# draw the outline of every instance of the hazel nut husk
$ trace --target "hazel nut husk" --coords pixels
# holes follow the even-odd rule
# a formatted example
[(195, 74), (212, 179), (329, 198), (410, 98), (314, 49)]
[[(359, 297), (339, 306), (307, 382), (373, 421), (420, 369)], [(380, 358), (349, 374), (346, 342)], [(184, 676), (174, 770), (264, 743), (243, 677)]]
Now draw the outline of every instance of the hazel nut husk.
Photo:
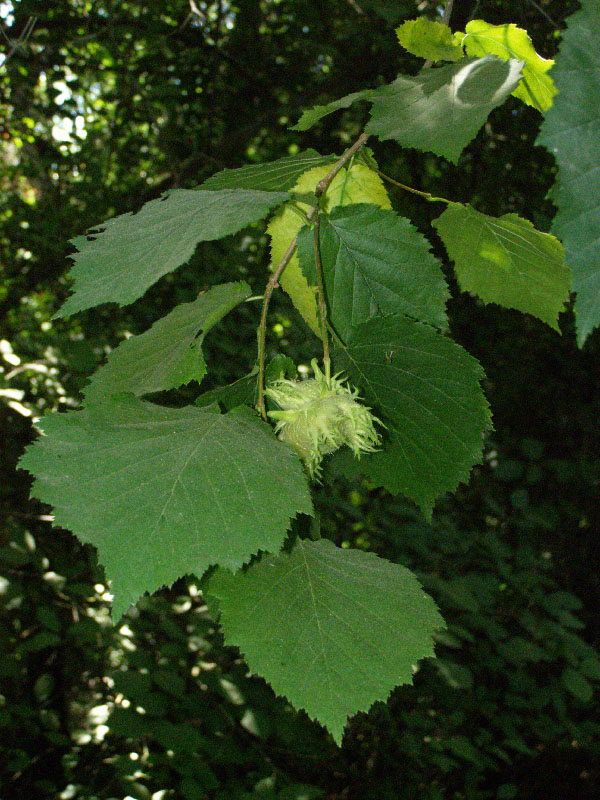
[(264, 393), (279, 406), (278, 410), (269, 411), (268, 415), (276, 421), (275, 431), (280, 440), (293, 445), (303, 460), (311, 477), (318, 479), (321, 473), (320, 465), (324, 456), (348, 445), (358, 459), (362, 453), (372, 453), (381, 445), (381, 438), (375, 427), (375, 423), (384, 426), (360, 400), (358, 390), (347, 385), (340, 374), (327, 378), (313, 359), (311, 363), (315, 377), (307, 380), (295, 381), (281, 378), (271, 383)]

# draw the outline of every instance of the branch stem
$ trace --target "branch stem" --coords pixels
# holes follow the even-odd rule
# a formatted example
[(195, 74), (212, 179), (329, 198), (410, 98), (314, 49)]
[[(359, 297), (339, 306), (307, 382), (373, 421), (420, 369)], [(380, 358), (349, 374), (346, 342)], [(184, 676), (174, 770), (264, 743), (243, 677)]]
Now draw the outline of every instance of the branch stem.
[(265, 352), (266, 329), (268, 309), (272, 293), (277, 286), (279, 279), (285, 268), (290, 261), (296, 247), (297, 239), (297, 234), (292, 240), (282, 259), (268, 281), (263, 298), (263, 303), (260, 324), (257, 332), (258, 346), (258, 360), (259, 364), (257, 398), (257, 409), (263, 418), (267, 419), (264, 396)]
[(460, 205), (460, 204), (445, 198), (435, 196), (427, 192), (421, 191), (397, 181), (379, 170), (379, 169), (374, 170), (385, 180), (404, 190), (422, 197), (431, 202), (443, 202), (449, 205)]
[(325, 372), (326, 380), (328, 384), (331, 376), (329, 347), (329, 343), (327, 331), (327, 315), (325, 297), (323, 270), (320, 252), (320, 217), (318, 211), (315, 216), (314, 231), (314, 250), (315, 266), (317, 281), (317, 286), (318, 306), (323, 347), (323, 361), (325, 368)]
[[(335, 177), (349, 160), (363, 147), (368, 139), (368, 134), (362, 133), (354, 144), (346, 150), (323, 179), (317, 185), (314, 193), (317, 200), (316, 206), (310, 209), (306, 215), (306, 222), (310, 223), (315, 218), (315, 258), (317, 277), (318, 306), (322, 333), (323, 347), (323, 357), (326, 377), (330, 378), (330, 361), (323, 273), (320, 255), (319, 228), (319, 207), (321, 198)], [(278, 285), (279, 278), (293, 256), (297, 242), (297, 233), (292, 240), (279, 264), (270, 277), (265, 290), (260, 323), (257, 331), (258, 349), (258, 379), (256, 408), (263, 418), (267, 419), (264, 397), (265, 385), (265, 346), (268, 308), (273, 291)]]

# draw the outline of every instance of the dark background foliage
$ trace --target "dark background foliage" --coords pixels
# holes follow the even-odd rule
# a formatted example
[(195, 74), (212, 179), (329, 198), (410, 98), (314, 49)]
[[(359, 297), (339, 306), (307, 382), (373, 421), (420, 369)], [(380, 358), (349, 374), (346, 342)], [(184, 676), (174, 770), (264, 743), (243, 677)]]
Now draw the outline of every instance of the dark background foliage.
[[(266, 278), (266, 241), (263, 224), (224, 242), (204, 244), (187, 266), (164, 278), (132, 308), (105, 306), (54, 323), (50, 318), (67, 295), (68, 239), (112, 215), (136, 208), (171, 187), (193, 187), (220, 168), (275, 159), (306, 147), (338, 154), (360, 132), (366, 111), (361, 105), (334, 115), (303, 136), (287, 130), (302, 108), (418, 70), (420, 62), (398, 48), (393, 26), (420, 13), (436, 16), (436, 3), (407, 0), (226, 0), (212, 3), (171, 0), (154, 4), (125, 0), (17, 0), (0, 4), (7, 60), (0, 68), (0, 514), (0, 798), (153, 798), (421, 798), (595, 798), (599, 795), (600, 725), (593, 712), (593, 692), (600, 682), (598, 549), (600, 372), (597, 333), (578, 351), (570, 311), (562, 315), (560, 336), (529, 316), (484, 305), (454, 288), (450, 308), (453, 335), (484, 365), (495, 427), (470, 484), (440, 502), (431, 526), (409, 504), (360, 482), (337, 481), (318, 497), (324, 532), (337, 543), (376, 551), (414, 569), (438, 603), (449, 627), (439, 639), (437, 660), (423, 662), (414, 682), (352, 721), (340, 751), (317, 725), (276, 697), (262, 680), (249, 677), (237, 651), (225, 648), (192, 578), (139, 602), (116, 630), (111, 626), (105, 578), (92, 549), (49, 524), (47, 507), (28, 501), (30, 478), (15, 469), (16, 460), (35, 435), (31, 417), (77, 404), (79, 390), (109, 349), (211, 284), (243, 276), (260, 295)], [(534, 145), (540, 116), (513, 99), (495, 112), (456, 166), (428, 154), (405, 151), (390, 143), (372, 145), (382, 170), (403, 182), (471, 204), (490, 215), (515, 211), (547, 231), (554, 211), (545, 196), (555, 177), (550, 154)], [(451, 26), (461, 29), (472, 15), (493, 23), (515, 22), (529, 31), (540, 54), (553, 56), (566, 18), (578, 5), (570, 0), (456, 0)], [(246, 304), (224, 320), (205, 342), (211, 387), (244, 374), (255, 358), (256, 304)], [(286, 297), (275, 301), (268, 348), (306, 364), (318, 351)], [(427, 233), (438, 210), (391, 186), (393, 205)], [(179, 404), (193, 399), (200, 389), (194, 384), (164, 399)], [(31, 15), (37, 22), (29, 41), (15, 45)]]

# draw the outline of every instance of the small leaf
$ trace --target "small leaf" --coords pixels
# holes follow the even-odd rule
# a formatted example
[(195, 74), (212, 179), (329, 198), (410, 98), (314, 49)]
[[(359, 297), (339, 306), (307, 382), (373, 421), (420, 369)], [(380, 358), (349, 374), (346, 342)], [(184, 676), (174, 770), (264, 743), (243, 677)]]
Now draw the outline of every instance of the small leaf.
[(467, 480), (472, 466), (481, 460), (484, 433), (491, 425), (488, 405), (478, 382), (485, 376), (479, 363), (457, 344), (426, 325), (397, 316), (373, 319), (353, 329), (346, 346), (340, 346), (335, 352), (335, 366), (346, 373), (352, 383), (359, 387), (366, 402), (388, 428), (381, 451), (344, 462), (343, 469), (352, 475), (363, 472), (378, 486), (384, 486), (392, 493), (400, 492), (415, 501), (429, 517), (436, 498), (444, 492), (454, 490), (461, 481)]
[[(205, 407), (217, 402), (226, 412), (242, 404), (256, 406), (257, 398), (257, 385), (258, 367), (255, 366), (249, 374), (228, 385), (215, 388), (200, 395), (194, 402), (194, 406)], [(293, 379), (297, 378), (297, 370), (293, 360), (278, 353), (267, 365), (265, 371), (265, 384), (282, 377)]]
[(202, 191), (194, 190), (174, 190), (161, 198), (147, 203), (135, 214), (128, 213), (111, 219), (71, 241), (78, 251), (70, 257), (76, 262), (69, 275), (75, 280), (74, 291), (55, 316), (64, 317), (106, 302), (116, 302), (122, 306), (133, 302), (160, 278), (189, 260), (199, 242), (218, 239), (236, 232), (267, 215), (271, 210), (289, 198), (288, 192), (265, 192), (245, 190)]
[(572, 695), (582, 702), (587, 704), (593, 697), (593, 689), (587, 678), (579, 671), (571, 667), (567, 667), (562, 674), (562, 681), (564, 685)]
[(600, 118), (598, 114), (597, 99), (600, 95), (600, 16), (596, 0), (582, 0), (581, 9), (570, 17), (552, 73), (558, 89), (556, 100), (545, 116), (538, 139), (557, 159), (559, 170), (555, 186), (551, 191), (551, 197), (558, 210), (551, 229), (564, 243), (566, 260), (573, 272), (573, 288), (576, 293), (575, 307), (579, 345), (583, 344), (590, 333), (600, 322), (600, 182), (598, 178), (598, 166), (600, 162)]
[(570, 271), (565, 265), (562, 245), (554, 236), (536, 230), (530, 222), (512, 213), (496, 218), (480, 213), (468, 205), (452, 204), (433, 224), (442, 239), (450, 257), (454, 261), (457, 278), (462, 290), (475, 292), (484, 302), (492, 302), (534, 315), (558, 331), (558, 313), (569, 299)]
[(145, 592), (152, 592), (190, 572), (199, 576), (211, 565), (220, 564), (236, 569), (259, 550), (276, 550), (282, 545), (291, 518), (299, 512), (311, 514), (310, 494), (302, 466), (292, 449), (277, 440), (271, 428), (245, 407), (221, 416), (212, 409), (160, 407), (126, 395), (73, 412), (52, 414), (39, 422), (43, 435), (28, 448), (19, 465), (37, 476), (31, 494), (54, 506), (56, 523), (73, 531), (81, 540), (95, 545), (113, 586), (115, 620)]
[(130, 392), (137, 396), (178, 387), (192, 380), (201, 381), (207, 371), (201, 349), (204, 337), (211, 327), (234, 307), (250, 295), (250, 287), (244, 282), (218, 285), (201, 294), (194, 302), (179, 305), (169, 314), (158, 321), (142, 335), (130, 337), (109, 354), (107, 364), (94, 374), (89, 385), (84, 391), (87, 400), (99, 399), (111, 393)]
[(324, 117), (340, 109), (345, 109), (357, 101), (370, 99), (373, 90), (362, 90), (348, 95), (325, 105), (318, 105), (304, 111), (296, 125), (290, 126), (290, 130), (301, 131), (305, 131), (309, 129), (317, 122)]
[(496, 55), (504, 60), (516, 59), (524, 62), (521, 81), (512, 94), (543, 113), (551, 106), (557, 90), (551, 77), (548, 73), (555, 61), (549, 59), (545, 59), (538, 55), (526, 31), (513, 24), (493, 25), (481, 20), (472, 20), (466, 24), (466, 32), (461, 42), (468, 56)]
[[(381, 180), (375, 172), (362, 164), (354, 162), (349, 169), (343, 169), (335, 176), (323, 198), (323, 210), (328, 211), (337, 206), (363, 202), (367, 202), (385, 208), (392, 207), (389, 198)], [(316, 287), (309, 285), (300, 267), (297, 254), (295, 252), (280, 279), (281, 286), (289, 295), (298, 311), (316, 335), (320, 337), (320, 325), (318, 320), (316, 300)], [(304, 224), (301, 216), (287, 204), (273, 217), (268, 226), (267, 231), (271, 236), (271, 268), (275, 269), (282, 258), (293, 238)], [(320, 167), (305, 172), (292, 191), (299, 192), (314, 191), (319, 181), (329, 173), (329, 167)], [(299, 202), (297, 206), (306, 214), (310, 206)]]
[(303, 708), (330, 731), (340, 745), (346, 719), (358, 711), (367, 711), (376, 700), (385, 701), (392, 688), (401, 683), (411, 683), (417, 660), (434, 654), (433, 635), (444, 623), (432, 599), (423, 592), (415, 576), (407, 569), (366, 552), (337, 548), (331, 542), (322, 539), (317, 541), (297, 540), (291, 552), (265, 556), (246, 570), (235, 575), (219, 569), (210, 580), (210, 592), (218, 597), (226, 643), (238, 646), (252, 671), (266, 678), (278, 694), (285, 695), (296, 708)]
[(478, 59), (466, 59), (438, 68), (426, 68), (414, 77), (400, 75), (394, 82), (373, 91), (369, 99), (373, 103), (370, 120), (365, 129), (367, 133), (376, 135), (382, 140), (393, 139), (403, 146), (432, 152), (456, 163), (463, 149), (475, 136), (493, 109), (502, 103), (515, 88), (521, 77), (522, 62), (513, 60), (505, 62), (493, 56)]
[(272, 162), (248, 165), (237, 169), (225, 169), (206, 180), (199, 188), (204, 189), (215, 190), (224, 189), (247, 189), (267, 191), (287, 191), (292, 189), (302, 174), (313, 168), (335, 163), (337, 155), (322, 156), (314, 150), (308, 149), (295, 155), (282, 158)]
[[(359, 204), (334, 209), (320, 219), (320, 248), (324, 274), (325, 288), (331, 323), (340, 337), (346, 340), (351, 328), (375, 316), (403, 313), (441, 328), (447, 328), (445, 305), (449, 294), (439, 262), (431, 255), (429, 242), (404, 218), (399, 217), (392, 210), (382, 210), (373, 205)], [(299, 233), (298, 252), (304, 274), (311, 285), (316, 284), (316, 271), (314, 259), (314, 238), (312, 230), (306, 227)]]
[(462, 47), (455, 42), (452, 32), (447, 25), (430, 20), (425, 17), (420, 17), (413, 20), (408, 20), (395, 30), (401, 45), (412, 54), (433, 61), (441, 60), (458, 61), (463, 55)]

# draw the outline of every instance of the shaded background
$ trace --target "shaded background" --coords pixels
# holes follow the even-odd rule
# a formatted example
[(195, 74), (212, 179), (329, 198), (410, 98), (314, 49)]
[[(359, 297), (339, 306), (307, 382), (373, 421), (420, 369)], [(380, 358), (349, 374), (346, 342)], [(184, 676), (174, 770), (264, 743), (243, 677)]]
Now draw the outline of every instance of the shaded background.
[[(599, 795), (600, 728), (592, 696), (600, 681), (598, 547), (600, 374), (597, 333), (578, 351), (570, 311), (561, 318), (562, 337), (532, 317), (482, 304), (454, 288), (450, 309), (453, 335), (484, 365), (495, 427), (469, 485), (439, 501), (432, 526), (409, 503), (362, 483), (339, 481), (318, 496), (324, 534), (343, 545), (372, 550), (416, 570), (449, 624), (437, 647), (438, 659), (423, 662), (412, 686), (395, 689), (388, 702), (352, 719), (341, 751), (305, 714), (295, 712), (260, 679), (249, 678), (236, 650), (224, 647), (192, 579), (139, 602), (117, 629), (111, 628), (105, 578), (92, 549), (50, 525), (48, 507), (28, 500), (30, 477), (15, 470), (16, 460), (34, 436), (32, 417), (75, 405), (87, 377), (126, 333), (137, 333), (211, 284), (244, 277), (260, 295), (266, 282), (267, 245), (263, 223), (225, 241), (203, 244), (188, 265), (165, 277), (132, 307), (103, 306), (54, 323), (50, 319), (68, 293), (68, 239), (110, 216), (134, 209), (172, 187), (192, 187), (221, 168), (272, 160), (308, 147), (339, 153), (359, 134), (367, 112), (362, 104), (328, 118), (305, 135), (288, 131), (302, 107), (392, 80), (399, 71), (416, 73), (422, 62), (399, 48), (393, 28), (409, 17), (439, 14), (435, 3), (397, 0), (228, 0), (210, 3), (169, 0), (154, 4), (106, 0), (0, 1), (5, 61), (0, 66), (0, 647), (0, 798), (50, 798), (259, 798), (420, 798), (595, 798)], [(420, 189), (472, 204), (487, 214), (516, 212), (547, 231), (554, 211), (545, 196), (554, 179), (554, 161), (535, 144), (540, 115), (512, 98), (495, 112), (455, 167), (440, 158), (375, 142), (372, 147), (383, 171)], [(456, 0), (451, 27), (462, 30), (470, 17), (525, 26), (542, 56), (555, 54), (565, 18), (578, 4), (561, 0)], [(258, 304), (245, 304), (213, 329), (204, 346), (211, 374), (203, 388), (235, 380), (254, 362)], [(306, 364), (320, 349), (284, 295), (274, 301), (268, 347)], [(394, 206), (427, 234), (438, 209), (390, 186)], [(186, 404), (201, 391), (195, 383), (164, 398), (164, 402)], [(18, 41), (31, 15), (37, 22), (28, 42)]]

